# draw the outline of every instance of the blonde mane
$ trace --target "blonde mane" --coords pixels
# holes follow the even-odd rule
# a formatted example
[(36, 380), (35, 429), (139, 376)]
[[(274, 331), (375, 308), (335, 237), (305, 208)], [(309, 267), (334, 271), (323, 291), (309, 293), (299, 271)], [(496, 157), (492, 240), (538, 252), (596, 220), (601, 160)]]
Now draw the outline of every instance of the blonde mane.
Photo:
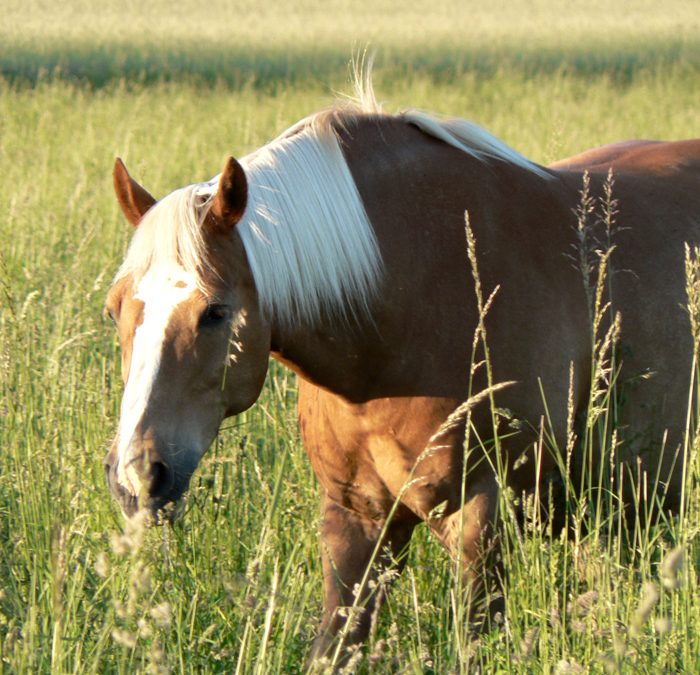
[[(274, 140), (241, 160), (248, 182), (248, 204), (242, 220), (235, 226), (243, 241), (263, 312), (286, 325), (304, 322), (316, 323), (323, 313), (339, 318), (367, 313), (381, 275), (382, 263), (375, 235), (336, 136), (336, 128), (356, 116), (371, 115), (380, 120), (385, 115), (376, 99), (369, 72), (358, 69), (355, 74), (355, 99), (301, 120)], [(218, 175), (209, 181), (180, 188), (161, 200), (144, 216), (133, 238), (125, 260), (117, 274), (117, 278), (132, 274), (138, 278), (155, 265), (167, 270), (175, 264), (194, 276), (199, 286), (206, 292), (206, 280), (210, 273), (202, 226), (218, 184)], [(458, 119), (442, 120), (423, 112), (411, 110), (398, 114), (400, 119), (484, 162), (498, 158), (547, 177), (546, 171), (473, 123)]]
[[(307, 118), (270, 143), (241, 160), (248, 182), (248, 202), (243, 219), (235, 226), (245, 248), (263, 312), (289, 326), (299, 321), (316, 323), (324, 311), (337, 318), (368, 313), (371, 297), (377, 287), (382, 265), (374, 233), (334, 132), (330, 125), (318, 123), (319, 119)], [(144, 216), (133, 238), (125, 260), (117, 274), (117, 278), (132, 274), (138, 278), (155, 265), (167, 269), (175, 263), (193, 276), (204, 293), (210, 273), (202, 226), (218, 184), (218, 175), (209, 181), (179, 189), (162, 199)]]

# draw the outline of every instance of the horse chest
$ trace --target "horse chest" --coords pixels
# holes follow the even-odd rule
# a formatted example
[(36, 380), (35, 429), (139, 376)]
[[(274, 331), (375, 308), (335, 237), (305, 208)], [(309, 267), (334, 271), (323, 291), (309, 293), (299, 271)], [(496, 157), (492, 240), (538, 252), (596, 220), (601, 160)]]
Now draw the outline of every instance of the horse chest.
[(427, 450), (431, 436), (448, 413), (444, 411), (455, 403), (438, 399), (411, 397), (373, 401), (359, 406), (348, 404), (335, 395), (302, 381), (300, 385), (299, 412), (302, 437), (316, 474), (325, 491), (333, 501), (374, 520), (382, 520), (389, 512), (397, 499), (416, 515), (425, 515), (440, 502), (450, 498), (458, 469), (455, 456), (462, 444), (456, 435), (454, 440), (442, 438), (434, 451)]

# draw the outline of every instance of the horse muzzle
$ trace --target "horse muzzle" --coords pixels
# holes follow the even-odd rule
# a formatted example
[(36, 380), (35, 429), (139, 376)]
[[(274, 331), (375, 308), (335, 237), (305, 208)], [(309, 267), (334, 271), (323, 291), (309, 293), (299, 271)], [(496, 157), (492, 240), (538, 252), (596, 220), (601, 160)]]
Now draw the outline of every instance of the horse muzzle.
[(177, 472), (174, 467), (165, 460), (152, 443), (148, 443), (136, 454), (127, 459), (121, 467), (114, 446), (105, 458), (104, 466), (108, 485), (126, 517), (131, 519), (139, 510), (145, 510), (151, 514), (156, 522), (160, 522), (164, 519), (173, 519), (175, 512), (175, 508), (187, 487), (189, 480)]

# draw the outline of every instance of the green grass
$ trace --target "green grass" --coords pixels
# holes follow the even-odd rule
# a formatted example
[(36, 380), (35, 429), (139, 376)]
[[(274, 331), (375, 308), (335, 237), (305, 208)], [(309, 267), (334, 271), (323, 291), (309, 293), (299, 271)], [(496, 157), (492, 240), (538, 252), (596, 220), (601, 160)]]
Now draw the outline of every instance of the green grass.
[[(152, 3), (144, 14), (128, 15), (106, 9), (95, 17), (71, 3), (7, 3), (0, 36), (0, 278), (0, 672), (299, 672), (317, 625), (321, 600), (317, 486), (296, 431), (294, 404), (296, 380), (275, 366), (257, 406), (228, 422), (192, 481), (185, 517), (172, 528), (122, 534), (124, 524), (106, 488), (101, 462), (116, 427), (121, 386), (117, 340), (101, 316), (102, 300), (131, 235), (112, 194), (111, 167), (117, 154), (155, 195), (218, 173), (228, 153), (241, 155), (267, 141), (291, 123), (329, 103), (343, 83), (352, 42), (373, 39), (379, 51), (376, 89), (389, 110), (410, 105), (474, 119), (532, 158), (543, 163), (603, 143), (630, 137), (679, 138), (697, 135), (698, 20), (692, 3), (624, 3), (612, 11), (599, 2), (563, 15), (549, 2), (503, 4), (487, 9), (441, 4), (426, 23), (412, 4), (394, 33), (387, 3), (335, 4), (319, 15), (310, 4), (289, 5), (287, 17), (273, 4), (264, 12), (236, 11), (236, 21), (224, 22), (225, 3), (215, 3), (203, 14), (193, 2), (168, 18), (165, 3)], [(512, 522), (505, 525), (507, 623), (466, 644), (452, 596), (454, 585), (449, 559), (427, 533), (419, 530), (411, 547), (409, 569), (393, 590), (361, 670), (448, 673), (479, 666), (482, 672), (700, 672), (699, 502), (694, 492), (683, 520), (627, 537), (615, 537), (615, 513), (573, 501), (571, 515), (589, 524), (560, 539), (535, 522), (518, 546)], [(677, 544), (685, 549), (685, 566), (669, 573), (660, 563)], [(659, 598), (646, 618), (640, 607), (648, 582)], [(372, 30), (363, 33), (362, 9), (369, 13)], [(633, 6), (636, 19), (622, 21)]]
[(417, 71), (446, 81), (470, 71), (490, 76), (505, 68), (527, 74), (564, 71), (585, 75), (613, 73), (626, 81), (641, 70), (653, 69), (662, 64), (692, 63), (696, 73), (700, 57), (700, 20), (694, 0), (627, 0), (612, 4), (601, 0), (520, 0), (486, 3), (440, 0), (429, 5), (413, 0), (398, 5), (392, 0), (329, 0), (321, 5), (307, 0), (270, 0), (252, 5), (244, 0), (210, 0), (205, 7), (193, 0), (173, 4), (164, 0), (122, 3), (73, 0), (61, 3), (38, 0), (5, 0), (0, 28), (0, 71), (12, 79), (34, 82), (39, 78), (54, 75), (76, 78), (99, 87), (124, 77), (151, 82), (184, 78), (209, 84), (221, 81), (236, 87), (251, 83), (268, 88), (311, 78), (325, 83), (343, 73), (350, 52), (368, 45), (380, 51), (380, 65), (394, 69), (398, 77)]

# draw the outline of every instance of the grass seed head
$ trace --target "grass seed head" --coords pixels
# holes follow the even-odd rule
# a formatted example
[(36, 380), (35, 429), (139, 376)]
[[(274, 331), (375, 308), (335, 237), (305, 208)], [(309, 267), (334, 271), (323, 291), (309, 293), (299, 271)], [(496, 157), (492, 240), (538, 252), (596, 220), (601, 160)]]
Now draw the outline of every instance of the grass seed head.
[(137, 641), (137, 636), (130, 632), (119, 628), (115, 628), (112, 632), (112, 638), (119, 644), (129, 649), (134, 649), (136, 645)]
[(590, 613), (598, 599), (598, 592), (594, 590), (590, 590), (580, 595), (569, 604), (568, 610), (571, 615), (575, 617), (582, 618), (586, 617)]
[(555, 671), (556, 675), (572, 675), (585, 672), (585, 669), (577, 662), (573, 659), (561, 659), (557, 664)]
[(663, 560), (660, 567), (659, 574), (660, 579), (663, 586), (670, 590), (677, 588), (680, 584), (679, 573), (682, 570), (684, 562), (684, 549), (681, 547), (676, 547), (667, 554)]
[(99, 576), (104, 579), (109, 575), (110, 570), (110, 566), (108, 557), (105, 552), (100, 552), (97, 557), (95, 565), (95, 570), (98, 575)]
[(114, 554), (120, 557), (128, 555), (131, 551), (132, 548), (131, 541), (126, 535), (113, 533), (110, 540), (111, 547)]
[(138, 620), (137, 625), (138, 630), (137, 632), (138, 636), (146, 639), (150, 638), (153, 634), (153, 630), (150, 624), (145, 618), (142, 617)]
[(170, 603), (166, 602), (163, 602), (150, 609), (150, 615), (158, 626), (162, 628), (166, 628), (170, 625), (172, 618), (172, 609)]
[(643, 587), (642, 592), (642, 598), (632, 618), (631, 627), (631, 631), (633, 635), (639, 635), (643, 626), (649, 618), (660, 597), (657, 586), (651, 582), (646, 582)]
[(532, 654), (539, 635), (539, 628), (536, 626), (532, 626), (527, 631), (520, 645), (520, 657), (523, 659), (528, 659)]
[(669, 617), (657, 617), (654, 622), (654, 627), (656, 631), (659, 635), (664, 635), (670, 632), (672, 627), (672, 623)]

